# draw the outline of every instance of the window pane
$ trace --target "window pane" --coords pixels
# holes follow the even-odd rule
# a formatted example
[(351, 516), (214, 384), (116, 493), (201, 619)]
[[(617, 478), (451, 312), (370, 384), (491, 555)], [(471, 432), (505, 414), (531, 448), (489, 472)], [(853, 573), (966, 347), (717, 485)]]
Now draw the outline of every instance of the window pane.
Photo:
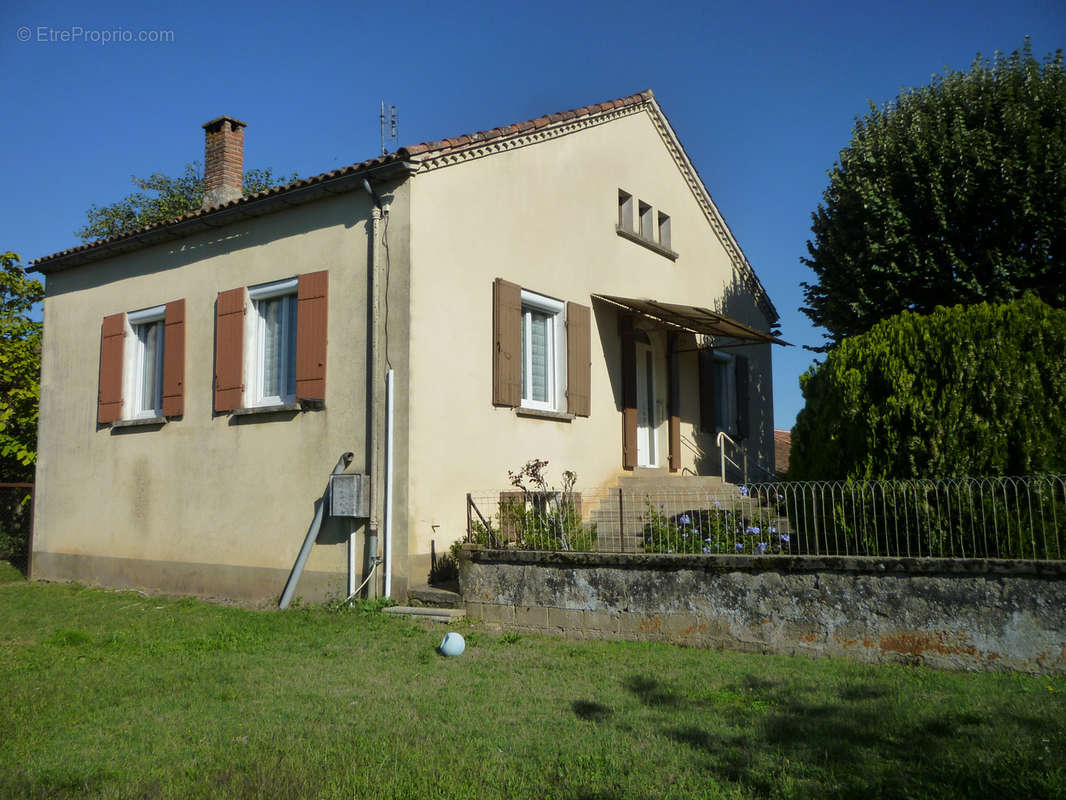
[(534, 310), (529, 313), (530, 321), (530, 326), (531, 373), (529, 383), (530, 399), (539, 402), (549, 402), (549, 372), (551, 358), (549, 348), (549, 325), (551, 321), (551, 315)]
[(262, 393), (266, 398), (281, 395), (281, 366), (280, 359), (284, 349), (282, 345), (282, 298), (277, 298), (260, 301), (260, 311), (263, 321), (263, 357), (262, 372), (263, 380)]
[(295, 392), (296, 332), (296, 298), (290, 295), (258, 301), (256, 305), (261, 318), (262, 342), (262, 359), (261, 370), (262, 380), (261, 393), (264, 398), (278, 397), (283, 398), (291, 397)]
[(732, 435), (734, 429), (731, 397), (734, 393), (732, 363), (724, 361), (716, 361), (714, 365), (715, 375), (715, 383), (716, 405), (715, 412), (717, 429)]
[(137, 412), (161, 409), (162, 367), (162, 322), (157, 321), (136, 326), (136, 334), (139, 340), (141, 355), (141, 379), (139, 389), (140, 393)]

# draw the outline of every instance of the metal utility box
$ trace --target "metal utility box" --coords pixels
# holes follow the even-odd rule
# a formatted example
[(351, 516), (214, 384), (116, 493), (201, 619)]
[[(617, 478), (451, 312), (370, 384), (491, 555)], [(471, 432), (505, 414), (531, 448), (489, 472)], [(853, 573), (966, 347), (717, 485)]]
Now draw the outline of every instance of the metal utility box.
[(370, 517), (370, 476), (366, 474), (354, 474), (342, 473), (332, 475), (330, 479), (330, 501), (329, 514), (333, 517), (360, 518), (365, 519)]

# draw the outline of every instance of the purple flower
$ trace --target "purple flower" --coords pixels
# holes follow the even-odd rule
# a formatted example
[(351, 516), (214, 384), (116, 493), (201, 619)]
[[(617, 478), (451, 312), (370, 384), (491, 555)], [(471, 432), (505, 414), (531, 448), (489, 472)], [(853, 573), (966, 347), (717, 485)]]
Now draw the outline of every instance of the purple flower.
[(738, 491), (742, 496), (747, 497), (748, 495), (748, 489), (747, 487), (742, 485), (743, 486), (738, 487)]
[(681, 515), (678, 519), (679, 523), (686, 526), (691, 524), (691, 517), (686, 513)]
[(758, 551), (760, 555), (765, 553), (767, 546), (767, 542), (759, 542), (757, 545)]
[(757, 535), (761, 533), (761, 528), (755, 525), (747, 527), (747, 534)]
[(744, 544), (741, 542), (737, 542), (735, 545), (735, 551), (740, 552), (744, 550)]
[(709, 554), (710, 552), (710, 548), (705, 546), (705, 547), (702, 548), (704, 554)]
[(772, 534), (777, 533), (777, 529), (773, 526), (770, 526), (769, 528), (769, 532)]
[(714, 500), (713, 503), (716, 508), (721, 508), (721, 504), (718, 500)]
[(779, 538), (782, 543), (787, 544), (790, 542), (790, 535), (786, 533), (785, 534), (781, 534)]
[(703, 541), (708, 544), (712, 543), (711, 542), (711, 539), (709, 538), (705, 538)]

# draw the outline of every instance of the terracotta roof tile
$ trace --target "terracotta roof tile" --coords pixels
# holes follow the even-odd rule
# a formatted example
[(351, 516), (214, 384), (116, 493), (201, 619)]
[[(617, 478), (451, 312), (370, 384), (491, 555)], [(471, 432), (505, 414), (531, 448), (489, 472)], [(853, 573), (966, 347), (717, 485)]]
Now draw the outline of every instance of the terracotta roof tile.
[(791, 446), (791, 430), (775, 429), (774, 434), (775, 462), (776, 470), (779, 475), (784, 475), (787, 471), (789, 466)]

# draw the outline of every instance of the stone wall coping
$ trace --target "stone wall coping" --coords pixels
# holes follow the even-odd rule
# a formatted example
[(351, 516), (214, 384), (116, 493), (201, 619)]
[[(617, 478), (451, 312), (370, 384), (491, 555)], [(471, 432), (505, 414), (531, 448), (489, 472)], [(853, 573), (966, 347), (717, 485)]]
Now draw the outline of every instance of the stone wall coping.
[(476, 563), (529, 564), (589, 568), (605, 567), (618, 568), (673, 570), (771, 572), (834, 572), (883, 575), (889, 573), (913, 574), (1024, 575), (1055, 577), (1066, 576), (1066, 561), (946, 558), (892, 558), (888, 557), (785, 555), (709, 555), (533, 551), (513, 549), (490, 549), (471, 544), (463, 544), (463, 556)]

